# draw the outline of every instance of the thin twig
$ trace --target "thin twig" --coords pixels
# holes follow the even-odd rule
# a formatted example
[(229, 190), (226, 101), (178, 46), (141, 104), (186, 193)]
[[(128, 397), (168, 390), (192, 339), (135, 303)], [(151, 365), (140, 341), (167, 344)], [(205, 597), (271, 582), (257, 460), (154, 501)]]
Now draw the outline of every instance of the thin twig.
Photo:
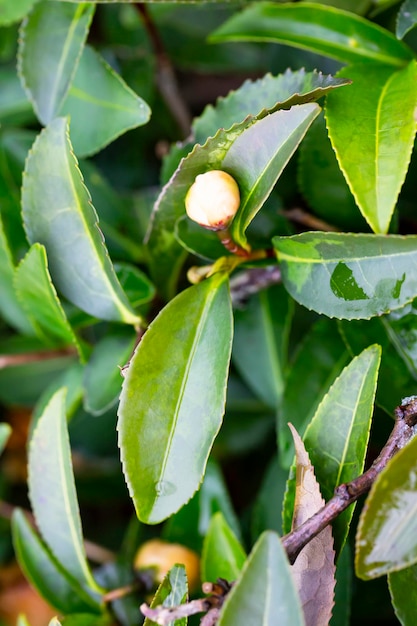
[(179, 88), (174, 69), (171, 62), (159, 33), (145, 4), (136, 2), (135, 6), (140, 15), (151, 42), (155, 55), (157, 66), (157, 74), (156, 76), (158, 88), (160, 92), (182, 132), (185, 138), (189, 135), (191, 126), (192, 117), (182, 96)]
[(14, 354), (0, 354), (0, 369), (4, 369), (8, 367), (23, 365), (29, 363), (58, 358), (64, 356), (71, 356), (77, 354), (77, 350), (72, 347), (67, 347), (65, 348), (46, 350), (42, 350), (24, 353)]
[(260, 268), (248, 269), (232, 277), (230, 281), (231, 298), (234, 306), (238, 306), (245, 302), (250, 296), (255, 294), (264, 289), (281, 282), (281, 272), (278, 265), (274, 265)]
[(290, 563), (293, 563), (304, 546), (318, 534), (361, 496), (369, 491), (378, 476), (397, 452), (414, 437), (417, 423), (417, 396), (403, 399), (401, 405), (395, 409), (395, 425), (387, 442), (378, 457), (367, 471), (352, 481), (338, 486), (335, 490), (335, 495), (328, 501), (326, 505), (304, 523), (293, 531), (282, 538), (282, 543), (287, 553)]
[(313, 230), (317, 230), (327, 232), (340, 232), (340, 229), (313, 215), (307, 212), (300, 208), (296, 207), (294, 208), (279, 212), (283, 215), (283, 216), (290, 220), (300, 224), (308, 228)]

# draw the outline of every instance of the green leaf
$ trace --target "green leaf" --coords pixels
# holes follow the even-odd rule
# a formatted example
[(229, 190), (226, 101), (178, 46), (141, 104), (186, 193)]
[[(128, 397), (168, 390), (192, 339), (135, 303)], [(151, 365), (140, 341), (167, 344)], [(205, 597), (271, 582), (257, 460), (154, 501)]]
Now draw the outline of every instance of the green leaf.
[(265, 2), (257, 2), (256, 4), (233, 16), (211, 35), (210, 40), (214, 42), (233, 41), (271, 41), (309, 50), (348, 63), (359, 61), (374, 61), (400, 67), (413, 58), (412, 51), (399, 41), (388, 31), (354, 14), (337, 9), (306, 2), (295, 5), (288, 3), (281, 6)]
[(222, 513), (218, 512), (213, 516), (206, 536), (204, 541), (201, 568), (201, 580), (206, 581), (215, 582), (219, 577), (229, 581), (233, 581), (238, 577), (246, 559), (246, 553), (224, 518)]
[(21, 125), (32, 124), (36, 121), (31, 104), (27, 97), (15, 70), (10, 68), (2, 68), (0, 71), (0, 121), (2, 125)]
[[(299, 149), (298, 172), (298, 181), (300, 189), (308, 204), (316, 215), (331, 225), (346, 231), (355, 231), (364, 232), (368, 231), (368, 226), (357, 206), (339, 166), (325, 127), (324, 116), (320, 115), (311, 126)], [(349, 91), (345, 95), (349, 99)]]
[(84, 3), (79, 6), (65, 3), (38, 2), (21, 28), (18, 58), (18, 70), (24, 87), (33, 104), (36, 113), (42, 124), (46, 125), (56, 117), (69, 88), (78, 63), (95, 9), (92, 3)]
[(335, 604), (329, 626), (349, 626), (351, 622), (350, 617), (352, 601), (352, 559), (351, 550), (349, 544), (345, 544), (337, 562), (336, 573), (335, 600)]
[[(336, 323), (328, 319), (322, 317), (311, 329), (305, 337), (298, 349), (288, 373), (281, 407), (278, 413), (278, 432), (279, 460), (282, 467), (290, 468), (294, 455), (294, 448), (292, 438), (287, 423), (291, 422), (302, 437), (307, 426), (314, 415), (321, 399), (335, 379), (340, 374), (348, 359), (348, 354), (342, 339), (338, 336)], [(300, 394), (300, 380), (303, 385), (303, 392)], [(285, 532), (290, 532), (286, 527)]]
[(293, 310), (292, 301), (281, 284), (260, 292), (252, 297), (246, 307), (235, 311), (235, 328), (233, 350), (233, 361), (241, 376), (256, 394), (271, 407), (276, 408), (281, 399), (284, 386), (284, 376), (286, 367), (288, 338)]
[(37, 0), (19, 0), (18, 3), (13, 0), (2, 0), (0, 7), (0, 26), (6, 26), (14, 22), (18, 22), (26, 15)]
[(272, 626), (278, 624), (282, 626), (305, 626), (300, 602), (292, 580), (290, 567), (278, 536), (273, 531), (268, 531), (263, 534), (255, 545), (244, 567), (240, 577), (228, 595), (218, 622), (219, 626), (258, 626), (262, 624), (266, 626)]
[[(365, 350), (351, 361), (344, 369), (322, 400), (304, 435), (304, 442), (320, 486), (323, 497), (327, 501), (332, 497), (337, 486), (351, 481), (362, 473), (364, 466), (373, 410), (378, 372), (381, 356), (381, 348), (374, 345)], [(332, 525), (336, 553), (340, 552), (346, 540), (354, 510), (352, 506), (336, 518)]]
[(94, 415), (100, 415), (112, 407), (117, 401), (119, 397), (123, 380), (120, 368), (126, 365), (135, 347), (136, 336), (134, 332), (124, 333), (108, 333), (96, 344), (84, 372), (84, 380), (85, 392), (84, 405), (86, 410)]
[(413, 439), (392, 458), (373, 484), (360, 518), (356, 539), (355, 567), (357, 576), (364, 579), (376, 578), (417, 563), (417, 492), (415, 488), (415, 481), (417, 469), (417, 439)]
[(5, 423), (0, 423), (0, 455), (3, 450), (11, 433), (12, 430), (9, 424)]
[[(129, 88), (123, 80), (105, 61), (101, 56), (90, 47), (86, 46), (81, 57), (75, 76), (65, 100), (59, 110), (60, 115), (69, 116), (71, 123), (71, 138), (75, 153), (80, 157), (96, 153), (126, 131), (147, 123), (151, 112), (147, 104)], [(94, 82), (90, 79), (94, 75)]]
[(75, 346), (82, 360), (84, 359), (83, 350), (75, 334), (68, 321), (57, 295), (49, 273), (45, 248), (40, 244), (34, 244), (16, 269), (14, 281), (17, 296), (20, 300), (23, 308), (40, 338), (44, 340), (68, 344)]
[(307, 72), (303, 69), (296, 71), (287, 69), (285, 73), (274, 76), (267, 74), (262, 78), (255, 81), (247, 80), (237, 91), (232, 91), (225, 97), (220, 97), (214, 106), (210, 104), (204, 110), (201, 116), (195, 119), (193, 123), (193, 129), (196, 141), (201, 144), (209, 137), (215, 135), (219, 128), (230, 128), (234, 123), (243, 121), (247, 116), (254, 116), (260, 120), (267, 112), (271, 113), (280, 109), (288, 109), (292, 106), (317, 100), (323, 96), (331, 90), (349, 83), (350, 81), (323, 74), (317, 71)]
[(388, 584), (392, 602), (396, 615), (402, 626), (414, 626), (415, 620), (415, 609), (417, 601), (417, 565), (413, 565), (397, 572), (392, 572), (388, 574)]
[(329, 133), (338, 161), (362, 214), (374, 231), (378, 233), (387, 233), (397, 199), (408, 169), (416, 131), (416, 124), (414, 114), (417, 102), (417, 65), (414, 60), (404, 68), (394, 72), (391, 67), (373, 64), (351, 66), (342, 70), (339, 76), (348, 76), (354, 81), (349, 90), (349, 96), (340, 98), (337, 93), (329, 94), (326, 106), (326, 114)]
[(100, 603), (88, 595), (77, 580), (72, 577), (54, 557), (32, 528), (22, 511), (18, 509), (13, 513), (12, 524), (13, 542), (19, 564), (28, 580), (45, 600), (63, 614), (86, 611), (100, 612)]
[(406, 0), (402, 5), (399, 12), (397, 16), (396, 33), (397, 38), (401, 39), (411, 30), (416, 26), (417, 22), (417, 4), (416, 0)]
[(35, 332), (33, 327), (17, 297), (13, 284), (15, 272), (12, 257), (6, 236), (4, 231), (2, 219), (0, 214), (0, 312), (5, 321), (23, 334), (33, 335)]
[(71, 454), (65, 414), (65, 400), (66, 390), (63, 388), (55, 393), (40, 417), (32, 438), (29, 450), (28, 471), (29, 496), (39, 530), (44, 540), (56, 558), (80, 584), (95, 591), (98, 590), (87, 563), (83, 542), (81, 523), (71, 461)]
[(284, 497), (288, 471), (282, 468), (278, 462), (278, 457), (274, 455), (265, 473), (253, 507), (251, 523), (251, 537), (254, 542), (264, 530), (273, 530), (282, 535), (282, 504)]
[[(160, 606), (169, 607), (175, 607), (187, 601), (188, 593), (188, 589), (186, 572), (183, 565), (175, 565), (168, 572), (158, 589), (151, 603), (151, 608)], [(171, 622), (172, 626), (186, 626), (187, 622), (187, 618), (183, 618)], [(142, 626), (151, 626), (155, 623), (147, 617)]]
[(232, 325), (231, 308), (226, 276), (216, 274), (209, 279), (181, 293), (165, 307), (149, 327), (133, 356), (124, 381), (119, 409), (119, 441), (124, 472), (139, 519), (148, 523), (157, 523), (169, 516), (189, 500), (201, 482), (211, 447), (221, 424), (225, 402), (225, 394), (232, 339)]
[(234, 242), (243, 247), (247, 247), (245, 231), (261, 208), (286, 165), (303, 138), (309, 127), (321, 110), (315, 102), (301, 105), (296, 105), (287, 110), (278, 111), (269, 115), (244, 131), (236, 140), (227, 152), (222, 164), (222, 168), (234, 177), (240, 187), (241, 201), (239, 209), (232, 222), (231, 231)]
[(310, 309), (328, 316), (346, 319), (367, 319), (402, 307), (417, 296), (417, 280), (414, 272), (409, 269), (417, 262), (416, 237), (334, 233), (316, 233), (312, 232), (290, 237), (274, 237), (273, 242), (280, 265), (284, 284), (290, 294), (296, 301)]
[(131, 307), (117, 279), (100, 232), (97, 226), (97, 216), (81, 177), (68, 136), (67, 120), (58, 117), (40, 133), (27, 160), (22, 192), (22, 203), (24, 224), (29, 241), (42, 243), (46, 248), (52, 280), (58, 289), (73, 303), (90, 314), (99, 318), (135, 324), (141, 321)]

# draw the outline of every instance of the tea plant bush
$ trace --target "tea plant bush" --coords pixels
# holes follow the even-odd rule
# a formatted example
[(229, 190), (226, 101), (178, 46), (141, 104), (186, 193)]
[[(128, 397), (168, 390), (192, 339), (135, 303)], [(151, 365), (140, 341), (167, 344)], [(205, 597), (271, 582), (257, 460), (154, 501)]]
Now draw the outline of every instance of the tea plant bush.
[[(328, 0), (320, 2), (182, 3), (85, 2), (54, 0), (4, 0), (1, 4), (0, 131), (0, 400), (3, 406), (0, 559), (4, 566), (15, 558), (28, 581), (57, 613), (50, 625), (169, 624), (270, 625), (342, 626), (353, 623), (414, 625), (417, 608), (416, 458), (417, 244), (415, 211), (417, 70), (415, 32), (416, 0)], [(208, 182), (200, 203), (210, 198), (204, 227), (188, 218), (185, 199), (197, 176), (214, 171), (227, 172), (239, 186), (239, 208), (229, 223), (216, 213), (217, 194)], [(200, 557), (202, 590), (195, 573)], [(17, 623), (31, 625), (24, 613)], [(369, 491), (356, 510), (354, 502)]]

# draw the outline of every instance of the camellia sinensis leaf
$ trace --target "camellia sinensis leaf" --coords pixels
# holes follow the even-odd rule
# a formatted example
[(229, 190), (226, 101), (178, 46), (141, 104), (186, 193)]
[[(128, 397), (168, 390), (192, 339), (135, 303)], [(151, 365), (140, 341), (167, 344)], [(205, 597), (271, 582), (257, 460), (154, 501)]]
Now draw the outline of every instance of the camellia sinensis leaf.
[(59, 291), (81, 309), (98, 318), (135, 324), (140, 322), (140, 318), (135, 314), (117, 278), (97, 223), (97, 215), (90, 201), (89, 193), (84, 184), (73, 153), (68, 135), (68, 121), (63, 118), (56, 118), (38, 137), (27, 159), (22, 191), (22, 206), (25, 229), (30, 243), (42, 243), (46, 249), (52, 280)]
[(211, 447), (221, 424), (225, 403), (225, 395), (232, 340), (232, 321), (227, 279), (224, 274), (214, 274), (211, 278), (182, 292), (167, 305), (150, 325), (131, 360), (124, 380), (118, 414), (119, 443), (124, 473), (139, 519), (147, 523), (158, 523), (176, 511), (190, 499), (202, 480)]
[(12, 524), (13, 542), (19, 564), (26, 577), (32, 585), (46, 601), (59, 611), (63, 613), (92, 612), (96, 613), (100, 611), (99, 601), (88, 595), (77, 580), (73, 578), (57, 560), (53, 556), (48, 548), (41, 540), (33, 529), (21, 510), (17, 509), (13, 515)]
[(349, 88), (349, 97), (338, 97), (337, 93), (329, 94), (326, 106), (326, 115), (329, 134), (341, 169), (362, 213), (374, 232), (387, 233), (399, 193), (407, 172), (416, 133), (415, 111), (417, 103), (417, 63), (413, 61), (403, 68), (394, 72), (392, 67), (377, 64), (357, 65), (344, 68), (338, 75), (351, 78), (354, 82)]
[(405, 0), (401, 7), (397, 16), (396, 33), (397, 37), (401, 39), (412, 29), (416, 26), (417, 22), (417, 0)]
[[(187, 601), (188, 593), (188, 588), (186, 572), (184, 565), (174, 565), (169, 571), (160, 585), (151, 603), (151, 608), (162, 607), (166, 608), (179, 606)], [(172, 622), (172, 626), (186, 626), (187, 622), (187, 618), (182, 618)], [(146, 617), (143, 626), (153, 626), (155, 622)]]
[(265, 626), (305, 626), (301, 605), (293, 580), (289, 564), (278, 535), (271, 531), (265, 531), (258, 540), (246, 562), (239, 578), (228, 595), (218, 621), (219, 626), (257, 626), (261, 624)]
[(417, 296), (417, 276), (413, 268), (417, 261), (417, 236), (390, 236), (378, 235), (310, 232), (290, 237), (274, 237), (273, 242), (281, 268), (284, 285), (295, 300), (307, 308), (331, 317), (347, 319), (367, 319), (402, 307)]
[(414, 438), (392, 458), (374, 482), (361, 515), (356, 536), (356, 546), (355, 565), (356, 573), (360, 578), (367, 579), (375, 578), (417, 564), (417, 492), (415, 487), (417, 471), (417, 439)]
[(49, 273), (45, 248), (40, 244), (34, 244), (20, 263), (15, 272), (14, 283), (17, 295), (27, 315), (40, 338), (46, 341), (58, 342), (75, 346), (83, 361), (84, 355), (79, 341), (70, 325), (57, 295)]
[(9, 424), (5, 423), (0, 423), (0, 453), (2, 452), (4, 448), (11, 433), (11, 428)]
[[(59, 114), (70, 118), (71, 138), (75, 154), (82, 157), (96, 153), (126, 131), (148, 122), (151, 113), (147, 104), (129, 88), (123, 80), (105, 61), (101, 56), (90, 47), (86, 46), (81, 57), (74, 79), (69, 89), (68, 94), (60, 109)], [(94, 82), (90, 79), (94, 75)]]
[(265, 2), (258, 2), (243, 11), (234, 15), (211, 35), (210, 40), (214, 42), (235, 41), (271, 41), (309, 50), (348, 63), (360, 61), (374, 61), (400, 67), (413, 58), (412, 51), (399, 41), (388, 31), (352, 13), (328, 6), (306, 2), (297, 4), (287, 3), (283, 5)]
[(87, 563), (83, 541), (81, 523), (71, 461), (71, 454), (65, 412), (65, 401), (66, 389), (62, 388), (54, 394), (39, 419), (31, 440), (29, 449), (28, 472), (29, 496), (38, 527), (43, 538), (55, 557), (82, 586), (95, 591), (99, 591)]
[(196, 141), (201, 144), (209, 137), (215, 135), (219, 128), (230, 128), (235, 123), (243, 121), (247, 116), (255, 116), (260, 119), (267, 114), (282, 109), (287, 109), (294, 105), (315, 101), (322, 97), (331, 90), (350, 83), (348, 79), (338, 78), (315, 71), (307, 72), (303, 69), (295, 71), (288, 69), (283, 73), (276, 76), (269, 74), (255, 81), (247, 80), (237, 91), (232, 91), (225, 97), (220, 97), (214, 105), (209, 104), (200, 116), (193, 121), (193, 129)]
[(227, 523), (222, 513), (218, 511), (212, 518), (204, 542), (203, 547), (201, 567), (201, 580), (213, 582), (220, 578), (230, 581), (237, 579), (244, 564), (246, 559), (246, 554), (242, 546)]
[(388, 583), (392, 604), (396, 615), (402, 626), (414, 626), (415, 618), (415, 608), (417, 600), (417, 592), (416, 588), (417, 574), (417, 565), (412, 566), (395, 572), (388, 573)]
[[(335, 556), (331, 526), (329, 525), (308, 543), (301, 551), (291, 568), (292, 576), (301, 601), (306, 626), (321, 626), (329, 623), (334, 602), (335, 572)], [(296, 483), (292, 529), (296, 528), (322, 508), (325, 502), (323, 498), (308, 454), (300, 437), (295, 429), (289, 424), (294, 440), (296, 455)]]
[(18, 59), (18, 69), (24, 87), (33, 104), (36, 113), (40, 121), (45, 125), (52, 121), (59, 111), (70, 85), (78, 63), (95, 9), (94, 5), (90, 3), (79, 4), (38, 2), (21, 26)]
[[(328, 500), (333, 496), (334, 490), (338, 485), (351, 481), (363, 472), (374, 404), (378, 372), (381, 356), (381, 347), (373, 345), (352, 360), (344, 369), (322, 400), (304, 435), (304, 442), (319, 482), (324, 499)], [(336, 519), (332, 525), (338, 553), (345, 542), (355, 506), (351, 506)]]
[(2, 0), (0, 7), (0, 26), (6, 26), (15, 22), (19, 22), (30, 10), (37, 0), (19, 0), (19, 2), (15, 2), (14, 0)]

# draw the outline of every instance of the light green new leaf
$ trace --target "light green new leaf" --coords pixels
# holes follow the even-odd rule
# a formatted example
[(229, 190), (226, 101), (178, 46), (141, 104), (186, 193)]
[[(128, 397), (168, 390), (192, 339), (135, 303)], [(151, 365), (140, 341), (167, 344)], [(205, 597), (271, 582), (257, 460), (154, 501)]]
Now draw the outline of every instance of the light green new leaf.
[(356, 538), (355, 570), (358, 577), (365, 579), (376, 578), (417, 563), (417, 492), (416, 487), (417, 465), (417, 439), (415, 438), (403, 448), (392, 458), (373, 484), (360, 518)]
[(353, 83), (349, 90), (349, 97), (340, 98), (336, 92), (328, 95), (326, 109), (326, 115), (329, 134), (341, 169), (362, 213), (374, 232), (387, 233), (399, 193), (407, 172), (413, 146), (416, 129), (415, 110), (417, 103), (417, 65), (414, 60), (401, 70), (393, 71), (392, 67), (373, 64), (351, 66), (342, 70), (339, 75), (351, 78)]
[(284, 285), (295, 300), (308, 308), (331, 317), (347, 319), (367, 319), (402, 307), (417, 296), (417, 275), (414, 268), (417, 263), (417, 236), (397, 236), (333, 233), (316, 233), (312, 232), (289, 237), (274, 237), (273, 242), (281, 268)]
[(246, 130), (239, 136), (227, 152), (222, 164), (222, 168), (234, 177), (239, 186), (241, 199), (240, 207), (232, 222), (231, 231), (233, 240), (242, 247), (247, 247), (247, 240), (245, 234), (246, 229), (259, 211), (271, 192), (273, 187), (313, 121), (321, 111), (320, 107), (315, 103), (307, 103), (302, 105), (296, 105), (287, 110), (278, 111), (269, 115)]
[(46, 601), (62, 613), (91, 612), (100, 612), (100, 606), (99, 599), (88, 595), (77, 580), (73, 578), (65, 569), (65, 564), (58, 563), (51, 553), (32, 528), (21, 510), (16, 510), (13, 515), (12, 524), (13, 542), (19, 564), (31, 584)]
[(14, 280), (15, 270), (8, 242), (4, 231), (2, 218), (0, 214), (0, 314), (8, 324), (15, 328), (23, 334), (34, 335), (35, 331), (22, 306), (18, 299), (15, 291), (13, 282)]
[(86, 2), (78, 6), (64, 3), (38, 2), (28, 17), (23, 23), (20, 33), (18, 60), (18, 69), (23, 86), (32, 102), (39, 120), (46, 126), (58, 113), (73, 78), (84, 44), (95, 9), (94, 5)]
[(219, 626), (257, 626), (261, 625), (266, 626), (304, 626), (304, 619), (299, 599), (293, 582), (289, 564), (279, 538), (274, 532), (268, 531), (263, 534), (255, 545), (244, 567), (240, 577), (228, 595), (218, 622)]
[(193, 123), (193, 129), (196, 141), (201, 144), (210, 136), (215, 135), (219, 128), (230, 128), (234, 123), (243, 121), (247, 116), (255, 116), (260, 119), (263, 113), (276, 111), (280, 109), (288, 109), (292, 106), (318, 100), (331, 90), (350, 83), (349, 80), (338, 78), (315, 71), (307, 72), (303, 69), (296, 71), (288, 69), (284, 73), (276, 76), (269, 74), (255, 81), (247, 80), (237, 91), (232, 91), (225, 97), (220, 97), (214, 106), (210, 104), (206, 107), (200, 117), (196, 118)]
[(165, 307), (149, 327), (134, 354), (124, 380), (119, 410), (119, 442), (124, 473), (139, 519), (147, 523), (158, 523), (176, 511), (189, 500), (200, 484), (214, 439), (220, 427), (224, 410), (226, 385), (232, 341), (232, 320), (227, 278), (222, 274), (216, 274), (209, 279), (182, 292)]
[(2, 0), (0, 4), (0, 26), (6, 26), (15, 22), (19, 22), (30, 10), (37, 0), (20, 0), (17, 2), (14, 0)]
[(79, 308), (101, 319), (120, 321), (133, 324), (140, 322), (140, 318), (135, 314), (117, 279), (97, 222), (98, 218), (83, 181), (69, 141), (67, 119), (57, 118), (40, 133), (27, 159), (22, 191), (22, 205), (24, 224), (29, 241), (42, 243), (46, 248), (52, 280), (59, 291)]
[(281, 5), (265, 2), (257, 2), (242, 12), (234, 15), (211, 35), (210, 40), (214, 42), (233, 41), (271, 41), (309, 50), (348, 63), (360, 61), (374, 61), (400, 67), (413, 58), (413, 52), (388, 31), (365, 19), (348, 12), (328, 6), (305, 2), (296, 5), (289, 3)]
[(34, 244), (20, 263), (15, 272), (14, 283), (17, 295), (27, 315), (40, 338), (47, 341), (56, 341), (66, 344), (74, 345), (77, 349), (82, 360), (84, 359), (82, 348), (68, 320), (59, 300), (50, 277), (45, 249), (41, 244)]
[[(351, 481), (362, 473), (366, 455), (374, 403), (378, 371), (381, 357), (381, 348), (374, 345), (365, 350), (351, 361), (344, 369), (322, 400), (304, 435), (304, 442), (320, 486), (322, 495), (326, 501), (333, 497), (334, 489), (340, 484)], [(340, 552), (346, 539), (354, 510), (352, 505), (334, 521), (332, 526), (336, 552)]]
[[(181, 605), (187, 601), (188, 593), (188, 588), (186, 572), (183, 565), (174, 565), (169, 571), (160, 585), (151, 603), (151, 608), (162, 606), (167, 608)], [(171, 622), (172, 626), (186, 626), (187, 622), (187, 618), (183, 618)], [(152, 626), (156, 623), (146, 618), (142, 626)]]
[(397, 37), (401, 39), (412, 29), (416, 26), (417, 22), (417, 0), (406, 0), (402, 5), (399, 12), (397, 16), (396, 33)]
[(403, 626), (414, 626), (415, 622), (417, 599), (417, 565), (413, 565), (397, 572), (392, 572), (388, 574), (388, 584), (392, 603), (397, 617)]
[(217, 578), (222, 578), (229, 581), (237, 579), (246, 559), (246, 554), (242, 546), (227, 523), (220, 511), (213, 516), (204, 541), (203, 547), (201, 567), (201, 577), (202, 581), (216, 582)]
[(147, 123), (151, 113), (147, 104), (129, 88), (123, 80), (105, 61), (101, 56), (90, 47), (86, 46), (81, 57), (75, 76), (65, 100), (59, 110), (60, 115), (69, 116), (71, 123), (71, 138), (75, 154), (80, 157), (94, 154), (128, 130)]
[(29, 496), (38, 527), (43, 538), (55, 557), (80, 584), (97, 592), (97, 587), (87, 564), (83, 541), (81, 523), (71, 461), (71, 454), (65, 412), (65, 401), (66, 389), (62, 388), (54, 394), (40, 418), (32, 437), (29, 449), (28, 472)]
[(0, 454), (1, 454), (11, 433), (11, 428), (9, 424), (5, 423), (0, 423)]
[(271, 407), (276, 408), (281, 399), (284, 386), (284, 378), (287, 356), (287, 345), (293, 309), (293, 302), (281, 284), (267, 290), (263, 290), (251, 298), (246, 307), (235, 311), (235, 328), (233, 350), (233, 361), (240, 374), (255, 393)]

